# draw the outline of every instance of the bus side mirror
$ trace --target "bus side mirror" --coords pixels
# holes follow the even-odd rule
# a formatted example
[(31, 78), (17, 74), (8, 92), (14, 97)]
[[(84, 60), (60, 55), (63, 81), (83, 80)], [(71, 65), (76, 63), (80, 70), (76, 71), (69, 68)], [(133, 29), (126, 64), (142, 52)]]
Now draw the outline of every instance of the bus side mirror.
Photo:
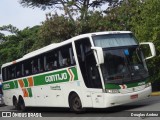
[(156, 56), (156, 53), (154, 44), (151, 42), (143, 42), (139, 44), (142, 45), (149, 45), (151, 53), (151, 56), (145, 58), (145, 60), (150, 59)]
[(97, 64), (99, 65), (104, 63), (104, 59), (103, 50), (101, 47), (91, 47), (91, 49), (96, 51), (97, 59), (98, 59), (98, 63)]

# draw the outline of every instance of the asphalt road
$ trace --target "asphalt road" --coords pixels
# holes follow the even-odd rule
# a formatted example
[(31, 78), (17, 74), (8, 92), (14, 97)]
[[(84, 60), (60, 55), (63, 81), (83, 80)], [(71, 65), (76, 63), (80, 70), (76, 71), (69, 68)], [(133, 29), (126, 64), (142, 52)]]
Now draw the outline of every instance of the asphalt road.
[[(48, 120), (52, 119), (53, 120), (57, 119), (58, 120), (64, 119), (65, 120), (77, 120), (81, 119), (90, 120), (109, 120), (107, 119), (120, 120), (130, 119), (132, 120), (149, 119), (160, 120), (160, 100), (160, 96), (153, 96), (149, 98), (148, 99), (132, 103), (114, 107), (110, 108), (102, 109), (87, 109), (87, 112), (86, 112), (82, 114), (76, 114), (69, 111), (69, 109), (61, 108), (29, 108), (27, 114), (30, 113), (40, 113), (42, 114), (42, 118), (38, 118), (39, 119), (37, 120), (44, 120), (43, 116), (53, 116), (51, 117), (44, 118)], [(12, 106), (2, 106), (1, 108), (0, 106), (0, 111), (11, 111), (16, 112)], [(159, 117), (150, 117), (152, 116), (143, 117), (143, 112), (144, 114), (148, 113), (152, 113), (156, 114), (158, 113)], [(137, 114), (141, 114), (142, 116), (140, 117), (136, 116)], [(14, 118), (14, 119), (18, 120), (23, 118)], [(131, 114), (133, 115), (134, 113), (135, 117), (132, 117), (131, 118)], [(0, 118), (0, 120), (4, 120), (6, 118)], [(28, 118), (24, 118), (22, 119), (26, 120), (24, 119), (28, 120)], [(30, 119), (37, 119), (37, 118), (29, 118)], [(14, 120), (13, 119), (13, 118), (7, 118), (10, 119)], [(126, 116), (130, 116), (130, 117), (124, 117)], [(157, 112), (158, 110), (159, 112)], [(145, 111), (147, 112), (144, 112)]]

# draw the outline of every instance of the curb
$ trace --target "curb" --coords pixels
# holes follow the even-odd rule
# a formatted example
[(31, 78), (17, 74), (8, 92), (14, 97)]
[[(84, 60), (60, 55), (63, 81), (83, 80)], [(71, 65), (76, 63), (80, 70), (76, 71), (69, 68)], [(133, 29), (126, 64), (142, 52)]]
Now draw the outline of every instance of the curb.
[(151, 96), (160, 96), (160, 92), (153, 92), (152, 91)]

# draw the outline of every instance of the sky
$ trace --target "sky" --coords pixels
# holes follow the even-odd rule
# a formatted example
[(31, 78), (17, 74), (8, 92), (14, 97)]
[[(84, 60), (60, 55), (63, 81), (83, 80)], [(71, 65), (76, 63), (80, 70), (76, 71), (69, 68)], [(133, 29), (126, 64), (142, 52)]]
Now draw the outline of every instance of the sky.
[[(16, 27), (20, 30), (21, 30), (27, 27), (32, 27), (36, 25), (41, 25), (41, 22), (44, 21), (45, 21), (46, 17), (45, 15), (50, 12), (52, 12), (52, 14), (55, 10), (53, 12), (52, 8), (51, 10), (46, 10), (44, 11), (39, 8), (29, 8), (25, 7), (25, 8), (18, 2), (21, 0), (0, 0), (0, 27), (4, 25), (8, 25), (10, 24)], [(7, 34), (11, 34), (10, 33), (1, 31), (1, 33), (3, 33), (7, 35)], [(61, 13), (60, 11), (56, 11), (56, 12)]]
[(45, 18), (45, 14), (49, 12), (51, 12), (51, 10), (48, 10), (44, 11), (39, 8), (31, 9), (33, 8), (26, 8), (22, 7), (22, 6), (18, 1), (20, 0), (0, 0), (0, 26), (6, 25), (10, 24), (16, 27), (21, 30), (27, 27), (32, 27), (36, 25), (40, 25), (43, 20), (44, 22)]

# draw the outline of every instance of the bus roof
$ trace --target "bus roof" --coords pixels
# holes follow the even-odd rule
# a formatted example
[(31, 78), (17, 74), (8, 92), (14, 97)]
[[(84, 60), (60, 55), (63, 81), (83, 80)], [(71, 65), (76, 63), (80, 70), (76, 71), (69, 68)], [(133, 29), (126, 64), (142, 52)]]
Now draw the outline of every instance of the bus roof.
[(66, 44), (71, 43), (73, 41), (77, 41), (75, 40), (81, 39), (87, 37), (91, 37), (93, 35), (97, 35), (110, 34), (114, 34), (129, 33), (133, 33), (130, 31), (103, 31), (105, 32), (100, 32), (88, 33), (80, 35), (74, 37), (59, 43), (54, 43), (39, 49), (29, 53), (25, 55), (21, 58), (11, 62), (6, 63), (2, 65), (2, 68), (6, 66), (12, 65), (13, 64), (27, 59), (41, 54), (43, 53), (59, 47)]

